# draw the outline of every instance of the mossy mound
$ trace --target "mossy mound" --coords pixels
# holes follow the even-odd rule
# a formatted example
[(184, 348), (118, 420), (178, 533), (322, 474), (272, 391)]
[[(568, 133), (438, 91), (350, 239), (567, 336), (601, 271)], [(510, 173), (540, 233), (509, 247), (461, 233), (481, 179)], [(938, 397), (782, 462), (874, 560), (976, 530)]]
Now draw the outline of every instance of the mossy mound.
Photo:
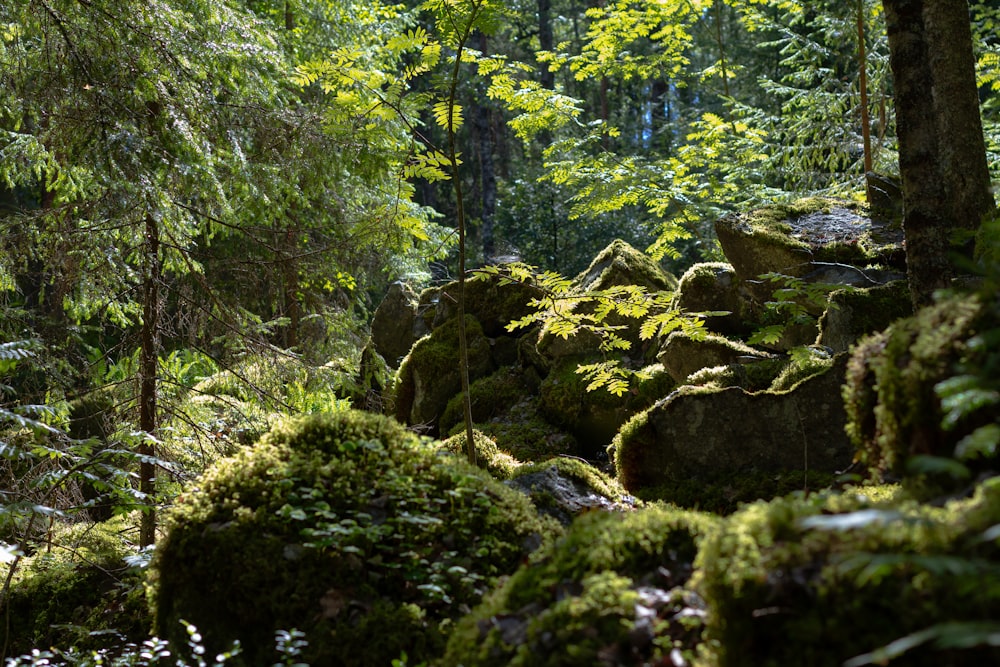
[[(139, 641), (146, 636), (151, 620), (143, 596), (143, 571), (126, 561), (135, 551), (122, 537), (125, 528), (122, 518), (95, 525), (82, 523), (59, 528), (49, 536), (54, 548), (38, 552), (20, 563), (5, 602), (0, 608), (4, 622), (0, 640), (8, 655), (24, 654), (37, 647), (72, 646), (79, 650), (113, 649), (129, 641)], [(6, 579), (8, 566), (0, 566), (0, 576)]]
[[(500, 449), (493, 438), (475, 428), (473, 437), (477, 460), (477, 466), (485, 470), (497, 480), (508, 480), (515, 472), (523, 464), (508, 453)], [(467, 457), (467, 440), (464, 429), (441, 442), (444, 449), (460, 457)]]
[(640, 251), (621, 239), (616, 239), (599, 253), (585, 270), (574, 279), (574, 283), (583, 291), (602, 290), (615, 286), (628, 285), (636, 285), (655, 291), (676, 289), (678, 283), (675, 277), (661, 268), (649, 255)]
[(907, 478), (914, 488), (925, 485), (925, 496), (948, 491), (969, 483), (963, 479), (906, 466), (931, 457), (940, 460), (961, 458), (973, 474), (997, 469), (996, 441), (1000, 438), (1000, 400), (994, 399), (999, 388), (996, 371), (1000, 370), (1000, 299), (971, 295), (951, 298), (927, 308), (862, 341), (855, 349), (849, 364), (844, 392), (848, 418), (847, 431), (859, 449), (859, 458), (876, 475)]
[(235, 639), (242, 640), (244, 664), (257, 665), (271, 655), (275, 630), (297, 628), (305, 632), (309, 645), (303, 658), (311, 664), (387, 665), (404, 651), (414, 660), (427, 660), (442, 650), (452, 621), (467, 606), (475, 605), (498, 577), (513, 572), (527, 554), (560, 529), (554, 521), (538, 516), (528, 499), (410, 433), (388, 418), (361, 411), (312, 415), (277, 426), (257, 444), (212, 469), (174, 506), (153, 565), (152, 592), (156, 634), (183, 641), (182, 617), (200, 629), (210, 650), (219, 650)]
[[(470, 383), (470, 397), (473, 422), (480, 423), (489, 421), (500, 416), (516, 404), (537, 391), (539, 380), (536, 373), (532, 371), (524, 371), (516, 367), (506, 367), (493, 374)], [(463, 396), (460, 392), (449, 401), (440, 419), (440, 429), (442, 433), (450, 433), (455, 426), (463, 422)]]
[[(857, 495), (800, 495), (750, 505), (730, 517), (701, 544), (694, 586), (704, 595), (709, 611), (706, 637), (716, 653), (710, 663), (719, 667), (782, 667), (789, 665), (840, 667), (848, 660), (940, 624), (951, 624), (954, 638), (960, 623), (981, 624), (1000, 615), (1000, 577), (996, 576), (1000, 547), (995, 538), (983, 539), (986, 531), (1000, 522), (1000, 478), (988, 481), (974, 498), (939, 508), (913, 504), (878, 504)], [(1000, 664), (1000, 649), (938, 650), (930, 640), (891, 664), (918, 666)], [(870, 664), (885, 664), (876, 655)]]
[(698, 598), (685, 588), (700, 537), (711, 529), (715, 519), (703, 514), (653, 506), (630, 514), (591, 512), (576, 520), (564, 536), (548, 548), (541, 550), (478, 608), (460, 622), (450, 640), (442, 664), (469, 667), (502, 667), (667, 664), (672, 650), (684, 652), (689, 660), (699, 640), (701, 608)]

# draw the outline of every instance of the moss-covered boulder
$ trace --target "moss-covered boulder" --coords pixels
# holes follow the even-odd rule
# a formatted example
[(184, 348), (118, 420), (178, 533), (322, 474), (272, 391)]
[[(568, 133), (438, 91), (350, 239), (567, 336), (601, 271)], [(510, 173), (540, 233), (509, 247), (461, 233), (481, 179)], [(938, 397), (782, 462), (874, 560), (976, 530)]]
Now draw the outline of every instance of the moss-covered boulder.
[(633, 510), (636, 502), (615, 479), (609, 477), (592, 465), (578, 458), (556, 457), (543, 462), (523, 465), (514, 470), (507, 483), (511, 487), (526, 493), (541, 512), (555, 518), (565, 525), (569, 524), (575, 517), (585, 512), (597, 510), (616, 511)]
[(651, 405), (657, 400), (667, 395), (676, 385), (662, 365), (656, 364), (641, 369), (637, 375), (634, 388), (620, 396), (611, 393), (605, 388), (589, 389), (590, 380), (579, 372), (579, 362), (571, 360), (564, 360), (553, 368), (542, 382), (539, 392), (539, 410), (546, 419), (572, 433), (580, 445), (580, 454), (589, 459), (599, 458), (620, 428), (631, 416)]
[(374, 313), (371, 325), (371, 343), (377, 352), (392, 368), (396, 368), (418, 338), (416, 325), (418, 296), (414, 290), (404, 283), (398, 281), (391, 284), (386, 295)]
[(642, 498), (667, 500), (679, 504), (716, 510), (731, 509), (737, 501), (747, 501), (796, 488), (829, 483), (834, 473), (849, 466), (854, 451), (844, 432), (845, 415), (840, 393), (847, 358), (843, 355), (786, 391), (765, 391), (751, 394), (740, 388), (683, 387), (636, 416), (621, 429), (610, 448), (618, 478), (628, 490)]
[[(523, 463), (499, 447), (495, 439), (479, 430), (474, 428), (473, 435), (477, 466), (499, 480), (509, 480)], [(459, 457), (468, 458), (467, 434), (463, 429), (441, 442), (441, 447), (447, 451)]]
[[(426, 428), (429, 434), (436, 435), (439, 431), (439, 420), (451, 399), (461, 391), (461, 377), (459, 371), (459, 353), (458, 320), (453, 318), (416, 343), (399, 368), (394, 385), (394, 414), (400, 422), (410, 425), (420, 425)], [(471, 381), (490, 374), (495, 370), (490, 352), (490, 344), (476, 319), (466, 315), (466, 330), (469, 359), (469, 377)]]
[(897, 322), (883, 332), (868, 337), (856, 346), (849, 364), (844, 394), (849, 419), (848, 431), (859, 450), (859, 457), (874, 474), (908, 478), (916, 486), (926, 485), (924, 492), (931, 495), (966, 486), (969, 475), (954, 477), (947, 464), (940, 475), (919, 464), (921, 460), (930, 463), (961, 459), (973, 475), (997, 469), (1000, 433), (1000, 381), (997, 374), (1000, 365), (1000, 300), (996, 295), (968, 295), (949, 298)]
[(830, 294), (827, 308), (819, 322), (820, 334), (817, 343), (837, 353), (845, 352), (864, 335), (883, 330), (896, 320), (913, 314), (908, 286), (905, 281), (895, 281), (887, 284), (868, 288), (838, 290)]
[[(650, 292), (673, 291), (677, 286), (676, 278), (664, 270), (650, 257), (621, 240), (615, 240), (597, 255), (588, 268), (574, 279), (574, 292), (585, 293), (622, 286), (639, 286)], [(539, 333), (537, 347), (539, 353), (550, 359), (560, 360), (568, 358), (582, 359), (593, 358), (599, 354), (600, 338), (594, 333), (584, 330), (568, 337), (553, 333), (550, 324)], [(615, 333), (632, 344), (628, 355), (637, 361), (642, 359), (654, 349), (650, 341), (642, 341), (640, 334), (640, 320), (612, 313), (604, 320), (607, 325), (625, 327)], [(594, 303), (577, 306), (585, 312), (594, 312)]]
[[(841, 667), (849, 660), (901, 640), (894, 650), (907, 652), (891, 665), (968, 667), (1000, 663), (1000, 648), (986, 646), (986, 633), (1000, 615), (1000, 548), (994, 527), (1000, 523), (1000, 478), (986, 482), (974, 498), (938, 507), (894, 502), (876, 503), (859, 494), (796, 496), (750, 505), (730, 517), (704, 540), (697, 560), (696, 586), (708, 603), (707, 645), (713, 647), (712, 665), (720, 667), (783, 667), (789, 665)], [(935, 640), (958, 642), (966, 622), (964, 639), (981, 645), (968, 650), (940, 648)], [(874, 654), (866, 664), (887, 664), (892, 654)]]
[(590, 512), (574, 522), (564, 537), (541, 552), (460, 623), (451, 637), (442, 665), (462, 665), (466, 667), (527, 667), (670, 664), (672, 653), (690, 662), (698, 644), (704, 610), (699, 598), (684, 586), (689, 578), (699, 539), (709, 531), (715, 521), (706, 515), (661, 507), (654, 507), (630, 513)]
[(269, 664), (275, 630), (297, 628), (305, 632), (309, 645), (304, 657), (309, 664), (385, 666), (405, 651), (414, 661), (427, 660), (442, 650), (451, 622), (468, 606), (474, 606), (499, 577), (513, 572), (528, 554), (559, 529), (555, 521), (538, 516), (527, 498), (417, 437), (386, 417), (357, 411), (315, 415), (281, 424), (255, 445), (208, 472), (180, 498), (167, 519), (166, 532), (153, 563), (152, 596), (156, 634), (183, 641), (182, 618), (198, 626), (210, 652), (240, 638), (245, 665)]
[[(540, 296), (539, 290), (531, 285), (517, 282), (504, 284), (497, 276), (482, 275), (468, 278), (465, 283), (465, 312), (477, 320), (485, 334), (490, 338), (517, 336), (522, 335), (523, 331), (509, 332), (506, 327), (512, 321), (521, 319), (535, 310), (527, 304)], [(439, 288), (433, 326), (437, 327), (458, 315), (458, 295), (459, 285), (456, 280)]]
[(741, 285), (731, 264), (720, 262), (694, 264), (684, 273), (679, 281), (675, 303), (676, 307), (690, 313), (709, 312), (725, 312), (725, 315), (712, 315), (705, 318), (705, 328), (709, 331), (725, 335), (746, 335), (752, 328), (747, 325), (747, 321), (751, 319), (750, 304), (741, 294)]
[[(509, 412), (514, 405), (537, 393), (540, 381), (536, 372), (532, 368), (524, 369), (517, 366), (507, 366), (488, 376), (478, 379), (470, 384), (470, 396), (473, 422), (482, 423), (501, 417)], [(462, 423), (464, 419), (463, 397), (460, 392), (449, 401), (440, 419), (440, 429), (443, 434), (450, 433), (455, 426)]]
[(703, 334), (697, 337), (678, 331), (670, 334), (663, 342), (657, 354), (657, 359), (663, 366), (669, 375), (678, 383), (682, 383), (692, 374), (702, 369), (735, 364), (739, 362), (751, 363), (768, 359), (770, 355), (737, 341), (715, 334)]
[(800, 278), (809, 283), (867, 285), (886, 282), (896, 274), (867, 269), (872, 265), (878, 264), (897, 269), (904, 267), (902, 237), (898, 230), (872, 220), (864, 215), (860, 205), (849, 201), (813, 197), (798, 200), (789, 204), (772, 205), (743, 213), (734, 213), (717, 220), (715, 227), (722, 248), (742, 285), (755, 301), (763, 303), (770, 299), (774, 287), (759, 280), (762, 275), (773, 273)]

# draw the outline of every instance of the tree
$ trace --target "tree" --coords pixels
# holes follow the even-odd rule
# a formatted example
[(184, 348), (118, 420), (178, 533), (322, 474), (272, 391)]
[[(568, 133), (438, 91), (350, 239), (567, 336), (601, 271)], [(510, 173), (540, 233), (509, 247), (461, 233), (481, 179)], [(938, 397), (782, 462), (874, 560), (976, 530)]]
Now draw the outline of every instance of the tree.
[(973, 236), (984, 216), (994, 210), (980, 111), (967, 0), (883, 0), (894, 81), (904, 207), (904, 226), (909, 284), (915, 307), (929, 304), (936, 290), (950, 286), (953, 279), (962, 272), (956, 255), (969, 255)]

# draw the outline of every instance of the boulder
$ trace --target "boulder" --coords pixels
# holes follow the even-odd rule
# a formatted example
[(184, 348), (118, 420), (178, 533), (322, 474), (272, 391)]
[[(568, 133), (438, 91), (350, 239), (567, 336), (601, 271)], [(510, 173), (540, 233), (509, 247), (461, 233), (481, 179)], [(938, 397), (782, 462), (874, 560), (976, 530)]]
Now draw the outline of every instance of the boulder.
[(890, 664), (917, 667), (971, 667), (1000, 664), (1000, 647), (987, 639), (987, 630), (1000, 613), (993, 571), (1000, 556), (997, 540), (984, 538), (1000, 521), (1000, 478), (984, 482), (973, 497), (941, 507), (897, 500), (878, 487), (863, 487), (841, 494), (795, 495), (749, 505), (727, 519), (704, 539), (696, 561), (702, 593), (710, 611), (704, 640), (714, 654), (704, 663), (723, 667), (757, 667), (763, 665), (808, 665), (812, 667), (842, 667), (846, 665)]
[[(653, 497), (685, 504), (693, 503), (705, 507), (708, 502), (708, 486), (746, 484), (746, 492), (766, 494), (769, 485), (757, 486), (758, 481), (775, 481), (784, 474), (801, 488), (809, 473), (828, 476), (850, 465), (854, 450), (844, 432), (845, 415), (841, 392), (847, 357), (841, 354), (827, 372), (806, 379), (786, 392), (765, 391), (751, 394), (738, 387), (719, 389), (689, 387), (680, 389), (636, 416), (622, 428), (609, 449), (615, 463), (618, 477), (627, 490), (643, 497)], [(727, 491), (735, 501), (741, 490), (734, 487)]]
[[(895, 323), (886, 330), (863, 339), (853, 350), (844, 390), (848, 418), (848, 431), (859, 450), (858, 457), (877, 476), (904, 479), (914, 493), (928, 497), (965, 488), (971, 474), (993, 474), (1000, 465), (1000, 384), (995, 373), (1000, 364), (1000, 300), (996, 293), (954, 295)], [(930, 457), (938, 462), (933, 468), (909, 465)]]
[(749, 363), (769, 358), (767, 354), (739, 342), (714, 334), (709, 334), (696, 338), (682, 332), (673, 332), (664, 341), (656, 358), (677, 383), (682, 383), (692, 374), (704, 368), (733, 365), (738, 362)]
[(376, 351), (392, 368), (398, 368), (402, 359), (409, 351), (415, 341), (420, 337), (416, 335), (415, 327), (418, 298), (416, 293), (403, 282), (395, 282), (390, 285), (389, 290), (374, 314), (371, 326), (371, 339)]
[(880, 263), (899, 268), (905, 266), (901, 235), (898, 231), (873, 222), (862, 214), (860, 205), (852, 202), (814, 197), (800, 200), (786, 205), (775, 205), (744, 213), (734, 213), (719, 219), (715, 225), (716, 232), (727, 259), (732, 265), (738, 278), (751, 288), (758, 299), (767, 300), (770, 296), (770, 286), (757, 284), (759, 277), (768, 273), (778, 273), (795, 277), (807, 277), (810, 282), (840, 282), (830, 271), (830, 266), (847, 265), (842, 271), (853, 275), (852, 280), (871, 280), (872, 276), (858, 275), (858, 271), (872, 264)]
[[(418, 341), (404, 360), (397, 373), (394, 388), (394, 414), (399, 421), (408, 425), (418, 425), (432, 435), (439, 433), (439, 420), (450, 400), (461, 391), (461, 378), (459, 369), (458, 319), (452, 319)], [(473, 381), (494, 371), (489, 342), (478, 323), (472, 316), (466, 316), (466, 328), (469, 359), (469, 380)]]
[[(642, 287), (650, 293), (675, 290), (677, 286), (676, 278), (664, 270), (651, 258), (622, 240), (615, 240), (595, 257), (589, 267), (575, 278), (573, 291), (581, 294), (621, 286), (632, 285)], [(600, 354), (600, 336), (588, 331), (581, 331), (569, 337), (554, 334), (549, 326), (540, 331), (537, 347), (542, 355), (551, 359), (592, 358)], [(655, 349), (651, 341), (643, 341), (639, 334), (641, 320), (612, 313), (604, 320), (607, 325), (625, 327), (615, 333), (629, 342), (631, 346), (627, 354), (631, 361), (641, 366), (645, 364), (647, 354)], [(593, 312), (595, 304), (588, 303), (578, 306), (581, 312)]]
[(556, 457), (543, 462), (521, 466), (514, 471), (507, 485), (528, 495), (541, 513), (551, 516), (565, 526), (570, 524), (575, 517), (585, 512), (597, 510), (614, 511), (628, 511), (634, 509), (636, 501), (613, 479), (609, 478), (587, 462), (576, 458)]
[(881, 286), (864, 289), (838, 290), (830, 294), (827, 308), (819, 322), (820, 334), (817, 343), (831, 350), (835, 353), (845, 352), (864, 335), (885, 329), (896, 320), (912, 315), (912, 305), (907, 283), (903, 281), (896, 281)]
[(688, 585), (699, 539), (710, 532), (717, 519), (708, 515), (659, 506), (632, 512), (587, 512), (571, 524), (564, 538), (539, 552), (534, 559), (516, 572), (486, 601), (458, 623), (440, 664), (470, 667), (543, 667), (563, 665), (622, 667), (638, 665), (683, 665), (692, 662), (700, 645), (706, 610), (699, 596)]
[(714, 315), (706, 317), (704, 326), (706, 330), (725, 335), (744, 335), (750, 332), (746, 323), (750, 316), (750, 303), (740, 295), (741, 285), (731, 264), (721, 262), (695, 264), (684, 273), (678, 284), (675, 306), (688, 313), (711, 312), (727, 312), (727, 315)]
[[(539, 290), (531, 285), (519, 283), (502, 283), (497, 276), (470, 276), (465, 283), (465, 313), (477, 319), (485, 335), (491, 338), (521, 336), (524, 332), (520, 330), (512, 332), (507, 330), (507, 325), (532, 313), (535, 309), (528, 305), (530, 301), (540, 296)], [(432, 322), (432, 327), (436, 327), (457, 316), (459, 283), (454, 281), (439, 288), (437, 292), (436, 308)]]

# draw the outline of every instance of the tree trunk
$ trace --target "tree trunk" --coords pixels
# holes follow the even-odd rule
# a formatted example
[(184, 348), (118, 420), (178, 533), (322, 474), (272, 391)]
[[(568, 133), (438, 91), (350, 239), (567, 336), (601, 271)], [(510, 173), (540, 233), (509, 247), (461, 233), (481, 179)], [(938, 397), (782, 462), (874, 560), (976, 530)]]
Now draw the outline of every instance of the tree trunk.
[(146, 217), (145, 234), (145, 273), (143, 285), (143, 318), (140, 334), (139, 397), (139, 427), (142, 439), (137, 450), (141, 458), (139, 470), (139, 490), (145, 496), (148, 507), (141, 520), (140, 531), (140, 546), (149, 546), (155, 542), (156, 517), (153, 502), (155, 487), (156, 468), (151, 458), (155, 456), (153, 440), (157, 426), (157, 377), (159, 334), (159, 286), (160, 274), (158, 224), (151, 214)]
[(976, 83), (968, 4), (966, 0), (883, 0), (894, 80), (904, 212), (904, 224), (910, 292), (915, 308), (931, 302), (935, 290), (948, 287), (961, 272), (954, 257), (955, 253), (969, 254), (973, 235), (985, 215), (994, 209), (987, 165)]
[[(554, 48), (554, 38), (551, 15), (551, 0), (537, 0), (539, 49), (542, 51), (551, 52)], [(555, 75), (545, 62), (540, 65), (539, 82), (545, 89), (554, 90), (555, 86)]]
[[(475, 116), (475, 129), (478, 136), (482, 202), (481, 217), (482, 224), (481, 237), (484, 261), (491, 262), (496, 255), (494, 232), (494, 223), (496, 208), (497, 187), (493, 159), (494, 146), (492, 136), (489, 107), (484, 103), (488, 98), (484, 90), (477, 90)], [(480, 53), (486, 54), (487, 50), (486, 34), (479, 32)]]

